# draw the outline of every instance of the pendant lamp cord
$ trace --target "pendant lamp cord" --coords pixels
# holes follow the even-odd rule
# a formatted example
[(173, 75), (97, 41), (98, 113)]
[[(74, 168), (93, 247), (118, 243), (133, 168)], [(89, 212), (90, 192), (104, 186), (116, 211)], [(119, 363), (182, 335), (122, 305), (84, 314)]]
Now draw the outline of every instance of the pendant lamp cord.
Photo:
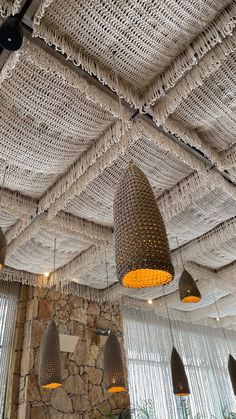
[(56, 240), (58, 239), (54, 238), (54, 245), (53, 260), (53, 270), (55, 273), (56, 267)]
[(181, 261), (183, 269), (184, 269), (184, 264), (181, 251), (180, 248), (179, 242), (177, 237), (176, 236), (176, 240), (178, 248), (178, 249), (180, 256)]
[(2, 183), (0, 191), (0, 203), (1, 205), (2, 196), (5, 183), (7, 170), (8, 170), (9, 166), (6, 165), (5, 168), (4, 172), (3, 177)]
[(166, 293), (165, 295), (164, 285), (163, 288), (163, 293), (165, 304), (167, 315), (170, 331), (172, 343), (174, 347), (174, 339), (172, 327), (170, 319), (169, 310), (167, 302)]
[(222, 319), (221, 319), (218, 307), (215, 297), (214, 290), (215, 283), (216, 282), (212, 281), (213, 283), (212, 292), (214, 303), (216, 308), (217, 314), (220, 324), (224, 338), (225, 339), (228, 352), (230, 353), (229, 345), (225, 330), (222, 322)]

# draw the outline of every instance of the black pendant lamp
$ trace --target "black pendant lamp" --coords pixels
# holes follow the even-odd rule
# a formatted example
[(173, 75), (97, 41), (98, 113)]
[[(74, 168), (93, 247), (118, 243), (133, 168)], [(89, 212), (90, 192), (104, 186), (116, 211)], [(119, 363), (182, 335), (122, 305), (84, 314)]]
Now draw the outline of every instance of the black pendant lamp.
[(123, 286), (131, 288), (139, 288), (159, 286), (168, 283), (173, 280), (174, 270), (171, 260), (170, 251), (165, 226), (160, 212), (157, 205), (153, 191), (148, 180), (142, 171), (134, 164), (130, 163), (118, 184), (114, 201), (114, 230), (117, 276)]
[(62, 384), (61, 370), (60, 359), (60, 353), (59, 336), (56, 325), (54, 320), (50, 320), (41, 342), (40, 353), (39, 383), (40, 387), (47, 389), (54, 389), (60, 387)]
[(190, 395), (190, 391), (188, 383), (188, 381), (183, 363), (175, 347), (173, 347), (171, 357), (171, 371), (172, 375), (173, 391), (176, 396), (185, 396)]
[(0, 29), (0, 46), (4, 49), (11, 51), (16, 51), (20, 49), (22, 45), (23, 41), (23, 33), (22, 26), (20, 21), (17, 17), (11, 16), (10, 16), (1, 24)]
[(184, 365), (181, 358), (174, 345), (174, 338), (169, 313), (165, 292), (163, 286), (163, 292), (166, 308), (167, 315), (170, 331), (173, 347), (171, 355), (171, 370), (173, 389), (173, 393), (177, 396), (187, 396), (191, 394), (190, 391), (187, 376), (185, 370)]
[(128, 390), (126, 390), (124, 373), (122, 357), (120, 345), (118, 340), (115, 334), (111, 332), (105, 344), (104, 351), (104, 376), (105, 388), (107, 392), (112, 393), (124, 392)]
[(179, 283), (179, 296), (182, 303), (196, 303), (200, 301), (201, 299), (201, 294), (197, 286), (195, 281), (188, 271), (185, 268), (180, 278)]
[(236, 361), (232, 355), (230, 354), (229, 353), (228, 368), (228, 369), (230, 377), (233, 390), (235, 396), (236, 394)]
[(196, 303), (200, 301), (201, 299), (201, 294), (197, 286), (195, 281), (191, 275), (184, 267), (184, 265), (178, 239), (176, 236), (176, 240), (180, 256), (181, 262), (183, 269), (179, 282), (179, 296), (182, 303)]

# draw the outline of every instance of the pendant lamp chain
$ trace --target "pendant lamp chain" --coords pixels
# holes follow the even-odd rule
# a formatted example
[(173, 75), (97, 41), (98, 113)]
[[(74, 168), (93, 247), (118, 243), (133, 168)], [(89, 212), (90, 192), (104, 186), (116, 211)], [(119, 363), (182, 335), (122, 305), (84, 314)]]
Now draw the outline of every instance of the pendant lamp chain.
[(114, 51), (112, 52), (113, 58), (113, 65), (114, 69), (115, 81), (116, 86), (115, 86), (118, 97), (119, 106), (119, 110), (121, 123), (121, 134), (124, 135), (125, 131), (124, 125), (123, 114), (123, 110), (121, 100), (121, 98), (118, 91), (119, 82), (118, 79), (117, 65), (116, 58), (116, 51)]

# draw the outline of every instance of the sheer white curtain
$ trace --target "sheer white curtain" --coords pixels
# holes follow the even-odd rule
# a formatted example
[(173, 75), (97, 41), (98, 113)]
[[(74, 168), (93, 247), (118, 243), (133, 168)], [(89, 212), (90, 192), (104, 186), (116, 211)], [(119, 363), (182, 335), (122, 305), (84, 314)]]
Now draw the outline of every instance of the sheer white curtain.
[[(184, 398), (180, 398), (173, 395), (170, 365), (171, 352), (173, 347), (168, 320), (160, 316), (153, 311), (139, 309), (125, 306), (123, 310), (124, 337), (127, 360), (131, 405), (142, 406), (150, 400), (154, 407), (154, 419), (199, 418), (213, 418), (221, 419), (225, 417), (223, 413), (236, 412), (236, 399), (233, 393), (227, 367), (228, 361), (228, 352), (226, 343), (221, 329), (191, 324), (184, 321), (184, 312), (182, 321), (171, 321), (173, 333), (174, 344), (184, 363), (190, 386), (191, 396)], [(235, 357), (236, 349), (236, 332), (227, 332), (227, 338), (231, 353)]]
[(0, 418), (3, 418), (4, 414), (5, 393), (6, 393), (7, 378), (9, 363), (11, 353), (14, 334), (17, 309), (18, 298), (19, 292), (19, 284), (11, 282), (4, 281), (0, 279), (0, 373)]

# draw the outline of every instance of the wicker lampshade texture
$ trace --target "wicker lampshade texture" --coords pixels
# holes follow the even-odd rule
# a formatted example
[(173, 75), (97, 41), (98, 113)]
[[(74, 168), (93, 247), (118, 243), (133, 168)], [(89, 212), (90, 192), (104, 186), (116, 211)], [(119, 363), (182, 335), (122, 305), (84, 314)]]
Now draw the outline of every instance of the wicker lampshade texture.
[(229, 353), (228, 368), (228, 369), (230, 377), (233, 390), (235, 396), (236, 394), (236, 361), (232, 355), (230, 354)]
[(0, 270), (4, 268), (5, 261), (7, 248), (7, 243), (5, 235), (1, 227), (0, 228)]
[(55, 322), (51, 320), (48, 325), (45, 331), (41, 342), (40, 353), (40, 358), (39, 381), (39, 385), (43, 388), (51, 389), (60, 387), (62, 383), (61, 371), (60, 358), (60, 353), (59, 336)]
[(169, 283), (173, 279), (174, 271), (170, 255), (170, 251), (164, 223), (156, 202), (154, 194), (148, 180), (142, 171), (135, 164), (130, 164), (124, 173), (118, 185), (115, 196), (114, 203), (114, 225), (115, 247), (117, 275), (119, 280), (123, 286), (133, 288), (140, 288), (158, 286)]
[(180, 300), (184, 303), (195, 303), (200, 301), (201, 299), (201, 294), (193, 278), (189, 273), (188, 271), (184, 269), (179, 281), (179, 292)]
[(176, 396), (185, 396), (190, 395), (190, 391), (188, 383), (188, 381), (183, 363), (175, 347), (174, 346), (172, 351), (171, 358), (171, 371), (172, 375), (173, 391)]
[(117, 338), (114, 333), (111, 333), (108, 338), (105, 345), (104, 350), (104, 375), (105, 389), (110, 393), (114, 393), (126, 391), (125, 381), (121, 350), (119, 342)]

